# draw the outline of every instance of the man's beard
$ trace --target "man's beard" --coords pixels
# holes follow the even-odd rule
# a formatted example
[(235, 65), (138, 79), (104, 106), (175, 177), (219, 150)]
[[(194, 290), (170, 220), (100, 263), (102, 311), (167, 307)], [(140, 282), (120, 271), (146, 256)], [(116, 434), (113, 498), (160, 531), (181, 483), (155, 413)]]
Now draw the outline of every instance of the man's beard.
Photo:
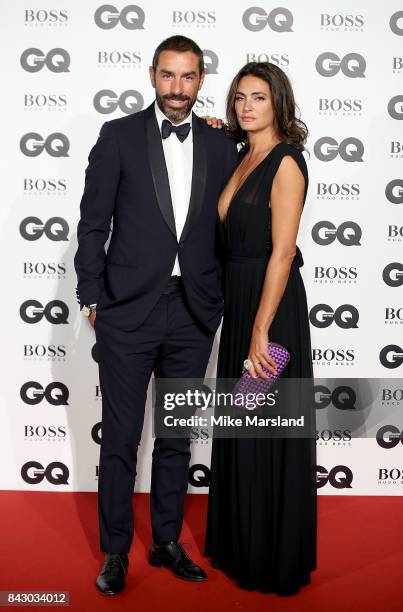
[[(183, 95), (168, 94), (161, 97), (157, 92), (156, 94), (156, 100), (158, 105), (160, 109), (166, 116), (170, 121), (174, 123), (178, 123), (184, 120), (189, 114), (196, 100), (197, 95), (192, 99), (187, 96)], [(166, 101), (169, 100), (187, 101), (186, 107), (175, 109), (173, 109), (167, 106)]]

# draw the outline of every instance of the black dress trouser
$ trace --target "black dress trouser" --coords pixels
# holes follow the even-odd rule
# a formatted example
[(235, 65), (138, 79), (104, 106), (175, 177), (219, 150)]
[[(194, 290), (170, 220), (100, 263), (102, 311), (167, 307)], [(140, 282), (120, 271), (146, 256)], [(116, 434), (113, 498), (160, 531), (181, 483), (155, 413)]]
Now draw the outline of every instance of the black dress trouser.
[[(95, 328), (99, 361), (99, 375), (102, 398), (102, 436), (99, 465), (98, 494), (98, 505), (101, 551), (108, 553), (129, 553), (134, 533), (134, 520), (132, 506), (132, 497), (136, 474), (137, 452), (142, 432), (148, 384), (153, 371), (156, 378), (204, 378), (215, 334), (211, 334), (198, 325), (187, 304), (182, 284), (174, 281), (169, 283), (153, 309), (141, 326), (133, 331), (121, 331), (109, 323), (109, 316), (104, 318), (102, 310), (97, 314)], [(150, 502), (153, 541), (161, 543), (179, 539), (182, 526), (190, 457), (190, 438), (156, 438), (153, 443)]]

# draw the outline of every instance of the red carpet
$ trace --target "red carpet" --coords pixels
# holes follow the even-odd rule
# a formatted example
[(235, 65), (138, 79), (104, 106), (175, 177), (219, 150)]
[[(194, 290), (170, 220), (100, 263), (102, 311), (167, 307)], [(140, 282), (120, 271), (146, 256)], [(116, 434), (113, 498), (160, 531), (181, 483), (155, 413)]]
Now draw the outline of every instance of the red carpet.
[(137, 521), (137, 536), (130, 555), (130, 565), (126, 591), (117, 597), (105, 598), (96, 591), (94, 581), (103, 557), (98, 548), (97, 497), (95, 493), (58, 493), (2, 491), (1, 495), (1, 531), (0, 590), (61, 590), (70, 592), (70, 610), (99, 610), (181, 612), (216, 610), (220, 612), (247, 610), (331, 612), (335, 611), (384, 612), (401, 611), (403, 590), (403, 497), (347, 497), (319, 496), (318, 569), (312, 574), (312, 582), (295, 596), (286, 598), (243, 591), (218, 571), (210, 568), (207, 560), (201, 557), (207, 497), (203, 495), (188, 495), (186, 517), (181, 539), (190, 555), (209, 573), (209, 580), (199, 585), (176, 579), (168, 569), (153, 568), (146, 563), (146, 551), (150, 540), (149, 496), (137, 493), (134, 503)]

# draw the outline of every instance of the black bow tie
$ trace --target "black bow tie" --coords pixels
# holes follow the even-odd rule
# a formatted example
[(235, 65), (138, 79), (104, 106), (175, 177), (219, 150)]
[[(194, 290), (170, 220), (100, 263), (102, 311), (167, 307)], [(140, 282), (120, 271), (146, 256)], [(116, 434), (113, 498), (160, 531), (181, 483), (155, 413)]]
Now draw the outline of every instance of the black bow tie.
[(161, 128), (162, 139), (168, 138), (173, 131), (181, 143), (186, 139), (189, 134), (191, 128), (191, 124), (189, 123), (182, 124), (177, 126), (173, 125), (169, 120), (164, 119), (162, 123), (162, 130)]

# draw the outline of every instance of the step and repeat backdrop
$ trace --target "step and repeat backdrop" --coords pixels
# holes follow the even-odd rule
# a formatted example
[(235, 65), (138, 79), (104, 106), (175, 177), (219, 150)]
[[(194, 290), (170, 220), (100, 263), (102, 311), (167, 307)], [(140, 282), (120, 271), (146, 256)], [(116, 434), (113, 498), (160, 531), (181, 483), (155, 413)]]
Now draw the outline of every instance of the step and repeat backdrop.
[[(3, 169), (1, 219), (2, 306), (1, 462), (0, 486), (4, 489), (71, 491), (96, 491), (101, 435), (101, 406), (95, 334), (76, 304), (73, 259), (77, 245), (76, 232), (87, 157), (104, 121), (141, 110), (154, 99), (148, 72), (155, 46), (173, 33), (192, 37), (204, 51), (207, 76), (194, 110), (200, 115), (224, 116), (224, 105), (229, 83), (240, 67), (250, 61), (269, 61), (281, 67), (291, 79), (301, 116), (310, 129), (307, 158), (311, 182), (297, 242), (305, 259), (302, 271), (308, 297), (315, 376), (322, 381), (316, 392), (317, 411), (354, 410), (354, 379), (379, 379), (379, 419), (392, 408), (396, 413), (372, 434), (355, 437), (351, 428), (326, 426), (317, 430), (318, 488), (321, 494), (401, 495), (403, 491), (403, 420), (398, 413), (403, 404), (403, 8), (400, 2), (354, 1), (302, 2), (234, 1), (229, 4), (191, 0), (146, 1), (133, 4), (123, 1), (17, 2), (10, 3), (1, 25), (4, 88), (1, 100)], [(192, 431), (192, 456), (188, 491), (208, 493), (211, 441), (203, 428)], [(140, 451), (136, 491), (149, 491), (152, 445), (150, 391)], [(219, 332), (206, 375), (215, 376)]]

